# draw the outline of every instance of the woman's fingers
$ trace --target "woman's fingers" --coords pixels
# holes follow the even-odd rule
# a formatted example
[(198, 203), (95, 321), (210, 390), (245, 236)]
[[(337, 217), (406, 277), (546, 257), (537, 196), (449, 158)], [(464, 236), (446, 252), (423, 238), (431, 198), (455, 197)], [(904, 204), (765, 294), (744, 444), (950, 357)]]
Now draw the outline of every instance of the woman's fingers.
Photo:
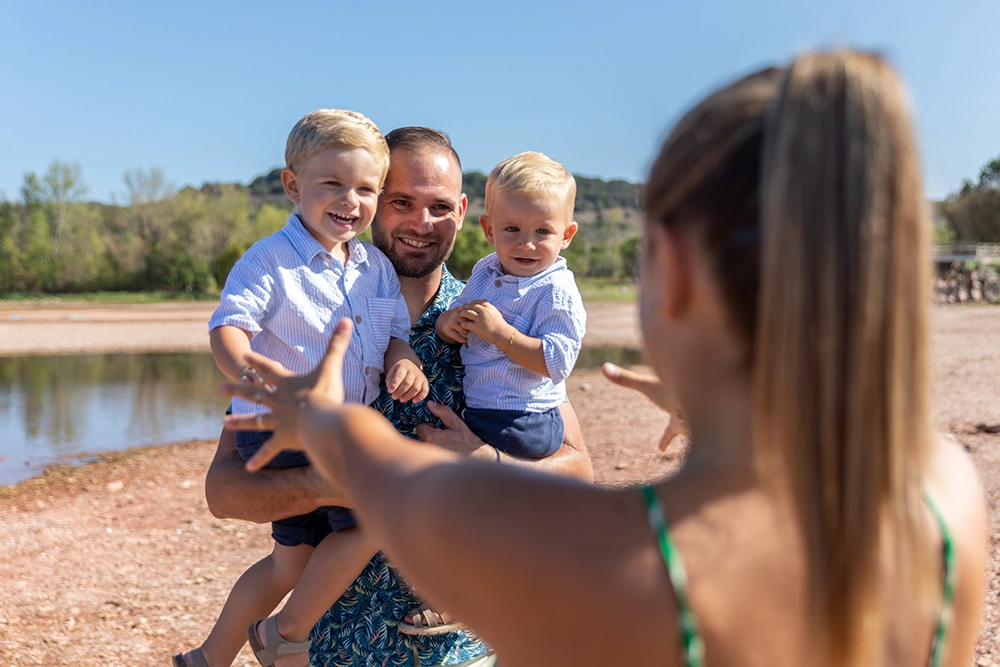
[(257, 404), (269, 406), (273, 404), (273, 394), (265, 388), (243, 383), (233, 383), (229, 382), (220, 386), (220, 392), (228, 396), (242, 398)]
[(271, 430), (273, 427), (273, 420), (270, 414), (247, 414), (245, 415), (229, 415), (224, 418), (224, 428), (236, 431), (258, 431)]
[(326, 355), (320, 363), (320, 377), (325, 381), (334, 382), (340, 386), (341, 382), (344, 356), (353, 334), (353, 321), (345, 317), (340, 320), (334, 330)]
[(260, 354), (253, 352), (248, 352), (244, 357), (244, 363), (248, 366), (250, 370), (256, 372), (268, 385), (273, 387), (278, 380), (291, 374), (282, 364)]
[(665, 388), (660, 379), (653, 375), (639, 374), (611, 363), (605, 363), (602, 367), (602, 371), (605, 377), (613, 383), (623, 387), (638, 391), (643, 394), (654, 403), (666, 411), (671, 412), (671, 407), (667, 403), (668, 399)]
[(253, 472), (261, 469), (277, 455), (281, 451), (289, 448), (281, 444), (279, 436), (275, 434), (261, 445), (251, 458), (246, 461), (246, 470)]

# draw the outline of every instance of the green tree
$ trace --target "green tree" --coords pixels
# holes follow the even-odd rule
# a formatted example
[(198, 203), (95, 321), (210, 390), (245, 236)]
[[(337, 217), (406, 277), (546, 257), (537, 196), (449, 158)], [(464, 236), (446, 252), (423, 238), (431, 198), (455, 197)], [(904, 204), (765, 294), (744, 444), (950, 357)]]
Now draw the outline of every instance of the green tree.
[(447, 262), (448, 269), (457, 277), (461, 279), (467, 279), (471, 274), (473, 268), (479, 260), (493, 251), (493, 246), (489, 244), (478, 222), (479, 214), (467, 215), (462, 228), (457, 234), (453, 252)]
[(76, 162), (62, 162), (57, 159), (52, 162), (44, 175), (40, 177), (32, 172), (25, 174), (21, 192), (25, 210), (26, 224), (22, 231), (26, 233), (27, 267), (39, 289), (50, 291), (65, 289), (69, 283), (65, 274), (67, 267), (78, 259), (77, 248), (72, 248), (71, 239), (79, 233), (82, 209), (81, 203), (88, 190), (82, 178), (82, 168)]
[(966, 180), (959, 191), (949, 196), (940, 206), (941, 211), (949, 221), (957, 240), (967, 242), (1000, 242), (1000, 156), (983, 165), (977, 182)]

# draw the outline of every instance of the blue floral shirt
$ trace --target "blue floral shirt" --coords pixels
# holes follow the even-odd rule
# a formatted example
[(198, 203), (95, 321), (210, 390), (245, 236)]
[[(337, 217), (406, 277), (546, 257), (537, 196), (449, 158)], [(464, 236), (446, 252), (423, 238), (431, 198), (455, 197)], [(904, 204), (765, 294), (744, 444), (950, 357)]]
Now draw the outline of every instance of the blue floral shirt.
[[(362, 573), (312, 630), (311, 664), (317, 667), (418, 667), (461, 663), (488, 653), (490, 648), (472, 633), (458, 632), (435, 636), (409, 636), (397, 632), (397, 624), (420, 601), (402, 585), (398, 574), (381, 553), (373, 558)], [(436, 335), (435, 326), (438, 316), (449, 308), (464, 286), (444, 268), (439, 290), (432, 304), (411, 328), (410, 344), (421, 360), (430, 385), (429, 399), (459, 411), (464, 407), (463, 381), (464, 373), (460, 357), (460, 346), (447, 344)], [(414, 438), (416, 425), (427, 422), (442, 426), (426, 408), (426, 402), (415, 404), (394, 402), (386, 392), (383, 378), (380, 397), (371, 405), (386, 416), (403, 434)]]

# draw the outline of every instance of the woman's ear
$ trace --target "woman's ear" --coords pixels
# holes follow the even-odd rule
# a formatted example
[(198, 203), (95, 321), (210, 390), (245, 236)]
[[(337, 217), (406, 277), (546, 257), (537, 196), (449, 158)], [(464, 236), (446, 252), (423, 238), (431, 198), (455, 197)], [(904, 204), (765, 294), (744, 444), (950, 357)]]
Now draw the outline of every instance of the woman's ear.
[(645, 259), (652, 263), (649, 278), (655, 281), (655, 285), (644, 285), (643, 289), (655, 289), (659, 291), (657, 309), (660, 316), (669, 320), (685, 316), (690, 305), (692, 286), (689, 240), (686, 234), (673, 227), (661, 224), (652, 224), (647, 230), (647, 241), (649, 245), (649, 251)]

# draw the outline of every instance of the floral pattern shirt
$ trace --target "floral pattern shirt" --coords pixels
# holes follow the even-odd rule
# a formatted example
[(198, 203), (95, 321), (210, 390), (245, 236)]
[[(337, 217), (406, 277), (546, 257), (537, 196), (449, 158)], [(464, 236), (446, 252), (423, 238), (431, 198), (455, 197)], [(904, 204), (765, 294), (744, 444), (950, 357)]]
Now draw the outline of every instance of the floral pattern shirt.
[[(312, 630), (311, 664), (317, 667), (420, 667), (461, 663), (489, 653), (489, 647), (473, 633), (457, 632), (435, 636), (411, 636), (398, 633), (397, 625), (408, 612), (421, 602), (409, 590), (381, 552), (373, 558), (362, 573)], [(463, 381), (464, 371), (460, 357), (460, 346), (444, 343), (436, 333), (435, 326), (438, 316), (448, 308), (465, 286), (444, 268), (440, 288), (432, 304), (412, 327), (409, 343), (421, 360), (430, 385), (429, 399), (460, 412), (464, 405)], [(386, 392), (383, 377), (380, 396), (371, 405), (381, 412), (405, 435), (415, 438), (415, 427), (421, 423), (442, 424), (426, 409), (426, 402), (416, 404), (393, 401)]]

